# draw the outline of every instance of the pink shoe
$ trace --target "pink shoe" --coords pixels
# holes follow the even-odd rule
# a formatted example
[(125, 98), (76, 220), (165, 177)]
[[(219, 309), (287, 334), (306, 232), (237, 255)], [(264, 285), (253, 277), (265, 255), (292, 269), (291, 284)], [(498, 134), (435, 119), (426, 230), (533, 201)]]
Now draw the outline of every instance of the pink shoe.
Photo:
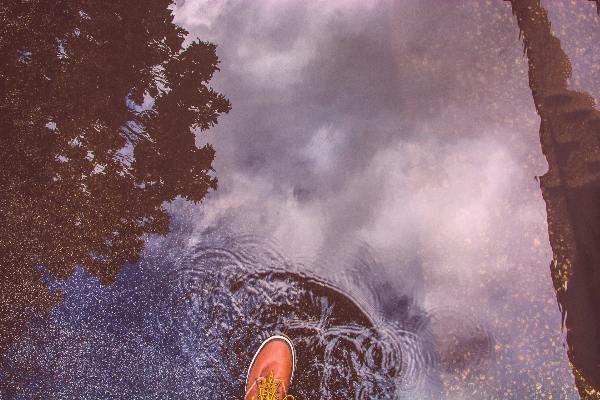
[(246, 381), (246, 391), (245, 400), (277, 400), (294, 399), (292, 395), (287, 395), (287, 391), (291, 382), (295, 368), (295, 362), (296, 360), (294, 347), (290, 339), (282, 335), (275, 335), (270, 337), (263, 342), (254, 356), (249, 368)]

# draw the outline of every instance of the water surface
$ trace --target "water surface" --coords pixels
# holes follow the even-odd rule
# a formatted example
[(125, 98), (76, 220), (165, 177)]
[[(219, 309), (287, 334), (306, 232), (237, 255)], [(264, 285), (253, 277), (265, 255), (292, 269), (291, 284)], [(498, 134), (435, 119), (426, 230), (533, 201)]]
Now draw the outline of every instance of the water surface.
[[(66, 282), (45, 277), (52, 290), (61, 289), (65, 300), (46, 318), (35, 319), (17, 336), (3, 359), (2, 396), (9, 398), (237, 398), (243, 389), (246, 367), (257, 345), (275, 331), (289, 334), (298, 348), (299, 366), (291, 392), (298, 398), (577, 398), (564, 337), (548, 264), (552, 258), (545, 208), (537, 178), (548, 170), (539, 142), (539, 117), (535, 114), (519, 30), (508, 2), (465, 2), (458, 6), (439, 2), (279, 2), (215, 3), (187, 0), (174, 5), (175, 21), (191, 32), (187, 40), (197, 37), (217, 43), (220, 71), (210, 83), (233, 102), (233, 109), (213, 130), (196, 133), (197, 145), (213, 144), (219, 188), (199, 206), (179, 200), (165, 208), (172, 217), (169, 236), (145, 235), (146, 247), (139, 262), (126, 264), (113, 285), (105, 286), (78, 267)], [(575, 65), (581, 65), (582, 55), (566, 48)]]

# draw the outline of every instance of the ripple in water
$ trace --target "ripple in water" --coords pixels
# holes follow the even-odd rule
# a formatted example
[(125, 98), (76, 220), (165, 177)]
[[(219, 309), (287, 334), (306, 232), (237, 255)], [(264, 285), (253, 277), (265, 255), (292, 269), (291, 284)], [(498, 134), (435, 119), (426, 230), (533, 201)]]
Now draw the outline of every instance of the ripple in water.
[(245, 242), (239, 241), (199, 246), (169, 276), (169, 290), (163, 293), (164, 308), (172, 311), (162, 314), (160, 324), (173, 334), (180, 337), (200, 376), (206, 383), (206, 394), (214, 397), (217, 392), (224, 398), (242, 398), (244, 390), (246, 370), (256, 349), (264, 339), (274, 333), (283, 332), (293, 340), (298, 357), (296, 371), (291, 391), (297, 398), (397, 398), (423, 384), (432, 356), (424, 355), (417, 336), (383, 321), (374, 322), (360, 306), (340, 290), (321, 280), (288, 270), (293, 268), (277, 252), (265, 249), (264, 240), (259, 247), (255, 238), (248, 237)]
[(184, 240), (178, 237), (149, 251), (141, 264), (125, 269), (126, 275), (113, 287), (102, 288), (82, 276), (79, 283), (73, 282), (66, 303), (53, 312), (54, 316), (43, 324), (36, 325), (12, 347), (0, 385), (6, 398), (40, 398), (52, 393), (61, 398), (196, 398), (229, 399), (242, 397), (248, 364), (260, 343), (273, 333), (283, 332), (292, 338), (298, 354), (297, 369), (291, 389), (296, 398), (354, 399), (443, 398), (445, 378), (449, 375), (459, 377), (469, 368), (474, 371), (483, 366), (491, 350), (487, 340), (478, 340), (485, 332), (457, 322), (452, 312), (440, 320), (444, 313), (429, 314), (413, 304), (412, 296), (394, 288), (391, 280), (377, 274), (378, 266), (368, 257), (354, 269), (341, 260), (338, 265), (321, 257), (315, 262), (324, 263), (330, 272), (337, 271), (336, 286), (306, 273), (310, 268), (284, 259), (268, 239), (251, 236), (244, 237), (205, 232), (191, 251), (183, 246)]

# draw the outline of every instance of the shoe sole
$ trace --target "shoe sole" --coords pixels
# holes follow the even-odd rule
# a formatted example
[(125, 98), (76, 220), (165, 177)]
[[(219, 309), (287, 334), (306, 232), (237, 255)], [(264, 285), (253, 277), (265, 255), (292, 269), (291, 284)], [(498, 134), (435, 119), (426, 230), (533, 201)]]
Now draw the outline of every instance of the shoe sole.
[(258, 356), (267, 344), (273, 341), (282, 341), (286, 343), (290, 349), (292, 357), (292, 369), (289, 386), (292, 381), (296, 366), (296, 359), (295, 350), (291, 340), (287, 336), (280, 334), (274, 335), (270, 337), (263, 341), (263, 342), (259, 348), (256, 352), (252, 360), (248, 369), (246, 380), (246, 387), (248, 387), (248, 380), (251, 371)]

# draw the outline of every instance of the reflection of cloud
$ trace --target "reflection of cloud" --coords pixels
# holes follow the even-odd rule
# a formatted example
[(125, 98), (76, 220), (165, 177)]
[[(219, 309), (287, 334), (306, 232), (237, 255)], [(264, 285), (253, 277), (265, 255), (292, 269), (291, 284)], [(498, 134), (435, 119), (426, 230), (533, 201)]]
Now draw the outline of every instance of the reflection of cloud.
[(433, 240), (437, 241), (446, 254), (452, 254), (448, 250), (467, 240), (474, 245), (483, 246), (484, 236), (491, 234), (490, 213), (505, 201), (513, 182), (520, 180), (515, 160), (510, 157), (505, 146), (493, 141), (461, 142), (454, 146), (431, 142), (408, 144), (384, 150), (374, 158), (367, 175), (384, 177), (381, 194), (384, 199), (375, 219), (371, 222), (362, 234), (363, 238), (383, 247), (395, 246), (401, 237), (422, 236), (426, 241)]
[[(555, 388), (573, 383), (564, 351), (551, 345), (562, 338), (548, 270), (550, 255), (543, 202), (535, 177), (547, 169), (539, 147), (538, 124), (527, 83), (527, 66), (509, 4), (503, 2), (447, 4), (436, 2), (262, 2), (221, 5), (214, 23), (192, 23), (188, 28), (192, 34), (218, 43), (222, 72), (215, 76), (214, 86), (233, 100), (234, 109), (207, 137), (218, 153), (215, 163), (220, 189), (206, 201), (203, 225), (229, 214), (240, 230), (258, 230), (276, 238), (288, 254), (312, 259), (326, 255), (331, 259), (352, 258), (361, 252), (356, 242), (374, 246), (380, 259), (373, 265), (394, 290), (424, 291), (420, 296), (426, 308), (457, 307), (473, 315), (475, 325), (485, 327), (498, 342), (501, 361), (488, 375), (504, 374), (495, 393), (503, 397), (502, 388), (538, 381)], [(334, 278), (343, 262), (328, 262), (319, 273)], [(539, 354), (524, 365), (515, 348)], [(503, 372), (499, 369), (510, 363), (523, 368)], [(186, 8), (195, 2), (186, 0)]]
[(322, 127), (315, 132), (310, 141), (305, 147), (304, 152), (308, 160), (318, 172), (324, 173), (333, 166), (334, 162), (335, 150), (342, 147), (341, 141), (343, 138), (335, 132), (332, 132), (330, 128)]
[(228, 5), (227, 2), (211, 0), (179, 0), (173, 8), (175, 12), (176, 17), (174, 21), (176, 24), (187, 27), (187, 29), (192, 29), (201, 26), (207, 29), (213, 29), (220, 16)]

